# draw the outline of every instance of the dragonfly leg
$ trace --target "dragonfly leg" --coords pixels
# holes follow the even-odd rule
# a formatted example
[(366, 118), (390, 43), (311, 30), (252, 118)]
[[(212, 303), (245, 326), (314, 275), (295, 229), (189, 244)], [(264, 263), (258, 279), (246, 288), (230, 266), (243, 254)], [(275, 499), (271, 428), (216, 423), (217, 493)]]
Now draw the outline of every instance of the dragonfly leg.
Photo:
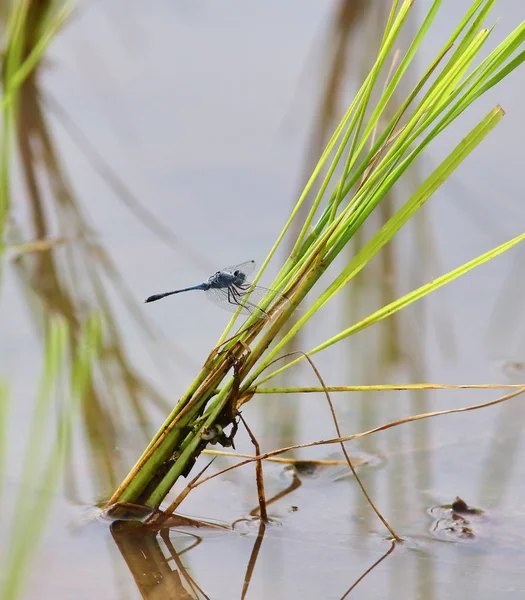
[[(233, 302), (230, 303), (240, 306), (242, 305), (242, 300), (246, 293), (241, 293), (241, 290), (238, 289), (239, 286), (235, 287), (231, 286), (229, 289), (233, 298)], [(254, 305), (253, 305), (249, 301), (242, 306), (250, 313), (254, 312), (253, 311)]]
[(227, 289), (228, 302), (231, 304), (239, 304), (233, 300), (232, 302), (233, 294), (233, 288), (229, 286)]
[(233, 299), (233, 302), (230, 301), (230, 303), (239, 305), (240, 303), (241, 297), (240, 293), (237, 289), (232, 286), (228, 288), (230, 294)]
[[(252, 290), (254, 286), (250, 283), (246, 284), (237, 285), (235, 290), (236, 300), (238, 304), (242, 304), (242, 298), (248, 294)], [(254, 313), (260, 317), (264, 315), (264, 318), (269, 318), (268, 314), (265, 310), (253, 303), (248, 300), (244, 305), (249, 312)]]

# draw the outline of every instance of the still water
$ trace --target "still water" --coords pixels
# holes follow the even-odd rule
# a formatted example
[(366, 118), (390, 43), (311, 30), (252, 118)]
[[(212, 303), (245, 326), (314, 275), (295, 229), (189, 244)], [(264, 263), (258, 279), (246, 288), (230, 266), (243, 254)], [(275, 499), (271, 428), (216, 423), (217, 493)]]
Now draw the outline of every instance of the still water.
[[(13, 216), (23, 239), (68, 238), (62, 246), (8, 264), (3, 276), (1, 373), (11, 384), (10, 437), (14, 457), (21, 455), (42, 357), (42, 321), (53, 312), (73, 319), (97, 309), (105, 312), (104, 349), (89, 398), (74, 426), (75, 441), (47, 528), (30, 568), (23, 597), (45, 599), (230, 598), (277, 599), (361, 598), (460, 599), (522, 598), (525, 591), (525, 447), (522, 438), (525, 410), (521, 397), (495, 407), (408, 424), (347, 445), (352, 456), (363, 461), (360, 473), (367, 490), (405, 543), (386, 555), (392, 543), (343, 466), (332, 466), (294, 473), (282, 463), (264, 465), (267, 497), (294, 488), (268, 507), (272, 520), (261, 538), (251, 512), (258, 505), (252, 465), (241, 468), (196, 489), (181, 506), (182, 514), (230, 528), (174, 526), (166, 535), (123, 539), (108, 521), (92, 518), (92, 506), (111, 495), (193, 377), (226, 325), (228, 316), (199, 294), (184, 294), (147, 306), (142, 301), (151, 294), (200, 282), (224, 265), (265, 258), (322, 146), (370, 63), (389, 3), (302, 1), (228, 4), (158, 0), (150, 4), (114, 0), (110, 2), (81, 2), (73, 19), (51, 47), (39, 81), (44, 112), (41, 135), (52, 141), (53, 178), (40, 166), (39, 197), (28, 193), (21, 168), (16, 172)], [(426, 152), (418, 169), (402, 181), (392, 202), (401, 202), (480, 118), (499, 102), (508, 114), (499, 126), (430, 201), (422, 217), (401, 232), (394, 245), (348, 291), (348, 295), (322, 312), (299, 342), (303, 351), (391, 300), (525, 230), (522, 178), (525, 77), (519, 70), (485, 96)], [(521, 270), (525, 249), (518, 247), (388, 320), (317, 356), (316, 364), (328, 385), (396, 383), (522, 383), (525, 378), (525, 321)], [(341, 393), (334, 400), (344, 434), (353, 434), (411, 414), (475, 404), (497, 397), (500, 391), (441, 391)], [(320, 396), (256, 396), (243, 412), (264, 450), (335, 436), (326, 402)], [(416, 62), (423, 69), (470, 1), (447, 0)], [(489, 43), (491, 48), (525, 17), (522, 0), (500, 2), (492, 15), (502, 19)], [(301, 365), (280, 382), (284, 385), (317, 385), (311, 370)], [(12, 504), (20, 482), (16, 459), (7, 465), (6, 508)], [(342, 459), (338, 446), (322, 446), (294, 455), (304, 459)], [(457, 495), (483, 513), (458, 515), (448, 507)], [(235, 442), (239, 452), (254, 453), (247, 436), (240, 432)], [(417, 3), (410, 26), (415, 29), (429, 1)], [(384, 559), (352, 590), (354, 583), (384, 555)], [(219, 470), (232, 462), (220, 457), (211, 468)], [(270, 266), (267, 285), (278, 263)]]

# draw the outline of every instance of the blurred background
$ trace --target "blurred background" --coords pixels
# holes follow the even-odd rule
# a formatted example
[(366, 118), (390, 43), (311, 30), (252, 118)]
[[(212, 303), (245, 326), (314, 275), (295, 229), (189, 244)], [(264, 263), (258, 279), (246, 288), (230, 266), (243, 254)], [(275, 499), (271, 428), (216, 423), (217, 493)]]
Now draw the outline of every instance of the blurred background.
[[(223, 266), (253, 259), (261, 263), (279, 232), (325, 144), (373, 61), (390, 8), (390, 1), (223, 3), (158, 0), (154, 2), (81, 0), (40, 66), (23, 88), (12, 175), (12, 206), (5, 235), (9, 247), (3, 272), (0, 357), (1, 375), (11, 389), (8, 444), (15, 457), (21, 454), (42, 359), (45, 324), (58, 314), (69, 322), (72, 347), (79, 343), (80, 322), (93, 312), (104, 315), (103, 345), (77, 421), (63, 485), (54, 494), (54, 511), (27, 578), (26, 598), (154, 598), (154, 594), (129, 565), (145, 549), (115, 544), (106, 521), (89, 520), (93, 506), (108, 497), (124, 477), (213, 348), (229, 317), (199, 294), (185, 294), (148, 306), (142, 301), (151, 294), (198, 283)], [(350, 454), (364, 464), (360, 472), (370, 494), (407, 545), (387, 558), (354, 590), (358, 597), (375, 598), (521, 598), (525, 587), (523, 402), (520, 398), (494, 408), (405, 425), (349, 445)], [(372, 232), (490, 108), (499, 102), (508, 114), (499, 126), (337, 302), (325, 310), (293, 347), (304, 351), (386, 303), (525, 230), (522, 175), (525, 77), (520, 69), (491, 91), (434, 144), (378, 211)], [(525, 358), (522, 267), (525, 249), (518, 247), (388, 320), (316, 356), (315, 362), (327, 385), (406, 383), (523, 383)], [(344, 465), (302, 472), (300, 486), (270, 507), (275, 523), (265, 532), (247, 598), (338, 598), (390, 547), (387, 538)], [(258, 502), (250, 465), (200, 487), (182, 505), (183, 514), (227, 524), (246, 518), (231, 531), (198, 531), (200, 543), (180, 558), (200, 587), (212, 599), (240, 597), (257, 530), (249, 514)], [(334, 436), (326, 401), (318, 395), (255, 396), (243, 412), (264, 450)], [(334, 399), (345, 435), (412, 414), (478, 403), (497, 396), (495, 391), (343, 393)], [(445, 0), (406, 86), (423, 71), (470, 4), (469, 0)], [(473, 537), (455, 536), (443, 522), (441, 508), (458, 496), (487, 512), (473, 524)], [(525, 6), (518, 0), (498, 2), (490, 20), (501, 19), (488, 45), (492, 48), (525, 18)], [(177, 556), (192, 545), (195, 532), (172, 529), (158, 547), (170, 572), (176, 570), (170, 547)], [(283, 465), (265, 466), (269, 497), (292, 485), (293, 472)], [(15, 459), (7, 463), (3, 511), (12, 504), (21, 482)], [(288, 370), (279, 383), (296, 386), (318, 384), (308, 365)], [(431, 2), (417, 2), (400, 42), (408, 45)], [(302, 458), (342, 459), (339, 447), (323, 446), (295, 455)], [(202, 597), (183, 584), (169, 598)], [(249, 439), (241, 432), (236, 440), (238, 451), (253, 453)], [(21, 244), (46, 239), (47, 244), (20, 251)], [(277, 271), (281, 255), (269, 267), (266, 284)], [(228, 459), (218, 459), (211, 470), (232, 464)], [(45, 3), (33, 2), (30, 9), (38, 12)], [(0, 519), (0, 533), (9, 525)]]

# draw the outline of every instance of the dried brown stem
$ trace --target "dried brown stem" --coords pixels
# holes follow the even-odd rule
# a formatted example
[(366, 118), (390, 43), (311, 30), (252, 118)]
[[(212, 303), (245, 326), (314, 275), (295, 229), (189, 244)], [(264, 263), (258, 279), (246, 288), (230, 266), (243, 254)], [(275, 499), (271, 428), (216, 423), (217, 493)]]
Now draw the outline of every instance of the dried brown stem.
[[(361, 490), (367, 501), (377, 516), (396, 541), (401, 541), (401, 539), (389, 524), (375, 505), (365, 488), (352, 463), (343, 442), (339, 442), (348, 465)], [(330, 395), (326, 388), (323, 378), (310, 357), (306, 354), (302, 352), (297, 352), (304, 356), (309, 363), (322, 386), (328, 403), (336, 431), (338, 436), (342, 438), (341, 432), (333, 404), (331, 400)]]
[[(262, 464), (262, 460), (256, 460), (256, 477), (260, 517), (262, 522), (267, 523), (268, 519), (264, 487), (264, 482)], [(238, 413), (239, 417), (247, 431), (253, 445), (254, 445), (257, 455), (260, 455), (260, 448), (259, 444), (245, 420), (240, 413)]]
[(222, 470), (200, 481), (193, 486), (196, 487), (214, 478), (234, 469), (258, 460), (264, 460), (270, 457), (279, 455), (294, 450), (324, 445), (329, 445), (354, 440), (407, 423), (418, 421), (439, 416), (457, 413), (467, 412), (493, 406), (507, 401), (525, 392), (525, 386), (518, 390), (491, 401), (470, 406), (418, 414), (394, 421), (388, 423), (366, 431), (342, 437), (325, 440), (321, 440), (290, 446), (267, 452), (252, 458), (244, 460), (236, 464)]

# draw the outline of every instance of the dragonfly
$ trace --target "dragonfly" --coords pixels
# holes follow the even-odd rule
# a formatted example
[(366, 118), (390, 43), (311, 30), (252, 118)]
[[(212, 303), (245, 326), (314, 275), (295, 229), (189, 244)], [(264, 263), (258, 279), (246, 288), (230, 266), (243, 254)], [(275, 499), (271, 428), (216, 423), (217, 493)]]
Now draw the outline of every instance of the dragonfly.
[[(149, 296), (145, 301), (147, 303), (159, 300), (172, 295), (195, 290), (205, 291), (208, 298), (217, 305), (234, 313), (240, 308), (241, 313), (250, 315), (254, 314), (260, 317), (269, 318), (267, 312), (257, 305), (270, 290), (251, 283), (247, 280), (247, 276), (255, 270), (255, 261), (251, 260), (246, 262), (221, 269), (211, 276), (208, 280), (197, 285)], [(249, 293), (249, 299), (245, 298)], [(275, 295), (280, 296), (275, 291)]]

